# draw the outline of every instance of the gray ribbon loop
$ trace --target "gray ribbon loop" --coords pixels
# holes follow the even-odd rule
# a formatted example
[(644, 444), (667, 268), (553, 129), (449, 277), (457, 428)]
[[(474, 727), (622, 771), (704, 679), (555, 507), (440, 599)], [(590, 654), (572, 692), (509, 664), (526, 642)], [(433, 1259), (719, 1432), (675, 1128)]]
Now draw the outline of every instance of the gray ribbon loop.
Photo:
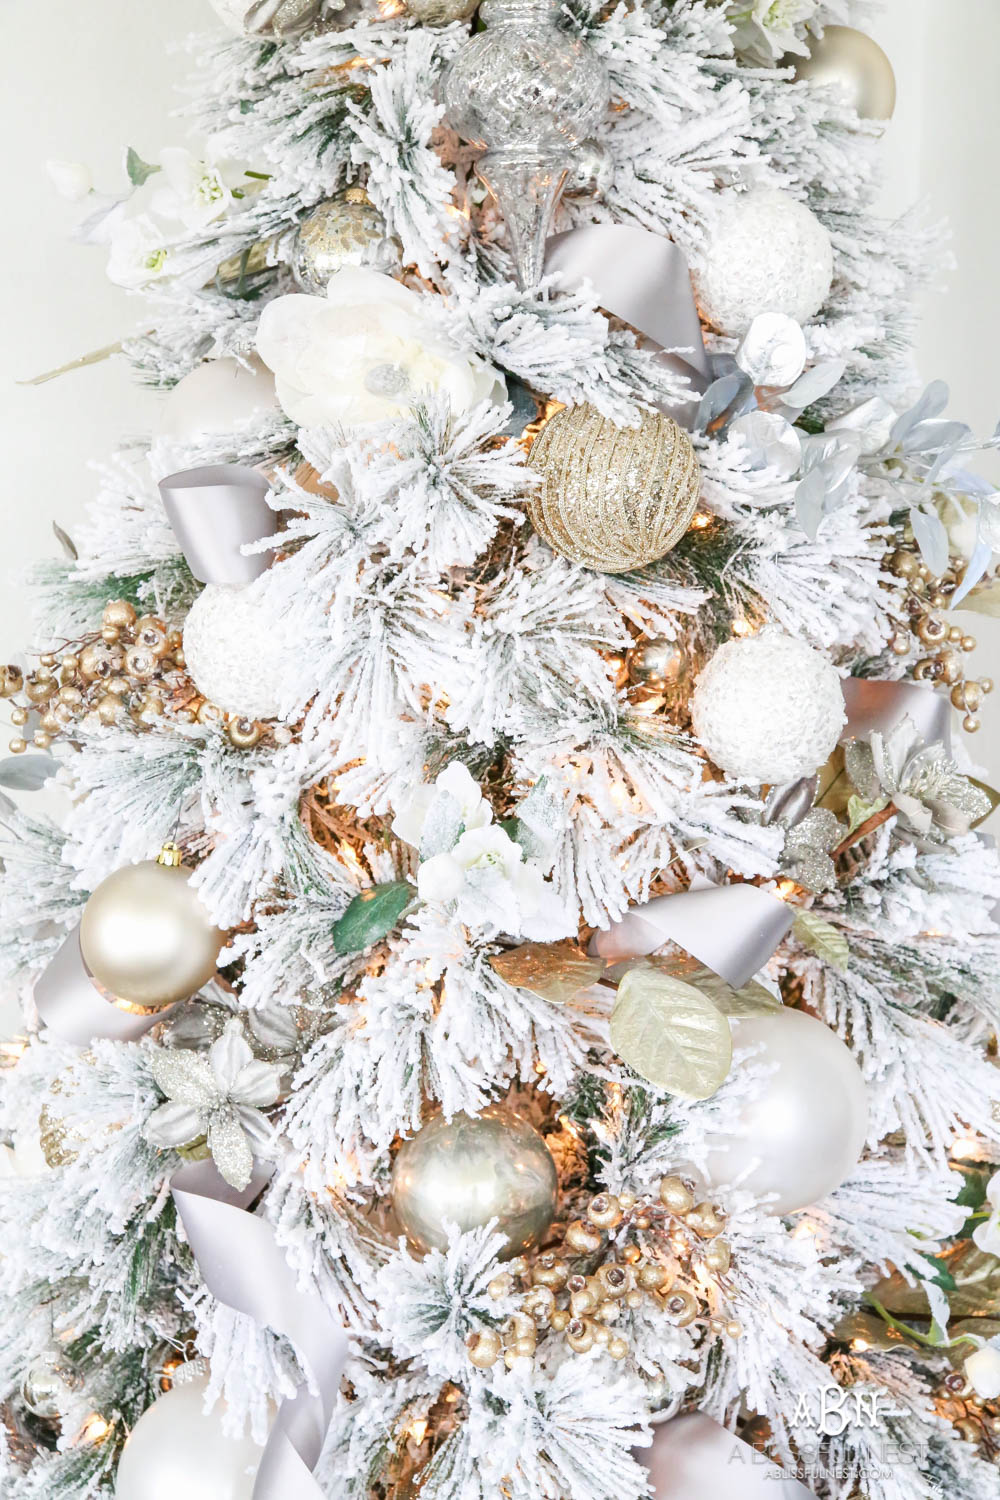
[(677, 944), (698, 961), (716, 972), (734, 988), (741, 988), (765, 965), (791, 928), (796, 912), (786, 903), (751, 884), (702, 888), (660, 897), (628, 912), (623, 918), (595, 936), (591, 947), (610, 963), (648, 955), (671, 941)]
[(265, 499), (271, 488), (266, 478), (252, 467), (223, 464), (195, 468), (170, 475), (158, 483), (166, 514), (194, 577), (202, 583), (229, 584), (248, 584), (268, 570), (270, 555), (260, 553), (244, 555), (240, 548), (274, 534), (275, 514)]
[[(659, 360), (691, 383), (693, 393), (701, 396), (712, 378), (686, 260), (674, 242), (635, 225), (594, 223), (551, 237), (546, 246), (545, 273), (559, 273), (570, 279), (591, 281), (602, 307), (647, 336), (660, 348)], [(679, 412), (687, 412), (689, 422), (697, 413), (696, 401), (671, 409), (670, 414), (680, 421)]]
[(170, 1005), (149, 1014), (136, 1014), (121, 1009), (103, 994), (91, 976), (83, 958), (77, 924), (36, 982), (34, 992), (35, 1005), (41, 1020), (60, 1039), (79, 1046), (86, 1046), (96, 1038), (125, 1042), (137, 1040), (173, 1009)]
[(182, 1168), (172, 1180), (173, 1197), (193, 1253), (208, 1288), (219, 1301), (288, 1338), (307, 1365), (315, 1390), (306, 1385), (280, 1407), (260, 1464), (253, 1493), (254, 1500), (322, 1500), (322, 1493), (312, 1473), (320, 1455), (333, 1412), (348, 1351), (348, 1337), (317, 1294), (302, 1292), (270, 1225), (245, 1209), (267, 1180), (257, 1178), (242, 1195), (229, 1189), (210, 1162)]
[(926, 743), (943, 742), (947, 750), (951, 748), (952, 713), (948, 699), (929, 688), (909, 682), (848, 678), (842, 683), (848, 719), (843, 738), (865, 740), (874, 732), (887, 733), (907, 716), (913, 723)]
[(698, 1412), (671, 1419), (656, 1429), (651, 1449), (634, 1449), (635, 1460), (648, 1468), (655, 1500), (816, 1500), (814, 1492), (704, 1413)]

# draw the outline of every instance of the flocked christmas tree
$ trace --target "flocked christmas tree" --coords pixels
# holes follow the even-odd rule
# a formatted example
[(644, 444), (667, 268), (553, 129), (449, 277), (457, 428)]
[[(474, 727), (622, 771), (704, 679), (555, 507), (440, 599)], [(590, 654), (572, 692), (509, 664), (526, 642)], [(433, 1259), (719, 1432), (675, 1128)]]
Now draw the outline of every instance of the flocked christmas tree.
[(4, 1500), (166, 1500), (589, 1500), (995, 1496), (1000, 1445), (1000, 984), (1000, 860), (978, 827), (997, 799), (976, 778), (951, 708), (971, 731), (988, 682), (970, 676), (963, 610), (996, 608), (997, 496), (967, 467), (977, 445), (939, 387), (913, 388), (912, 299), (936, 254), (932, 236), (876, 217), (878, 139), (893, 102), (892, 71), (845, 0), (657, 0), (590, 7), (585, 0), (346, 0), (217, 0), (234, 35), (197, 42), (196, 146), (127, 157), (129, 192), (99, 198), (79, 165), (52, 164), (116, 279), (148, 300), (148, 333), (125, 346), (139, 377), (165, 390), (160, 431), (112, 457), (83, 526), (35, 576), (41, 659), (2, 670), (16, 734), (0, 782), (24, 790), (54, 777), (70, 794), (59, 826), (3, 798), (0, 964), (24, 1022), (3, 1044), (0, 1380)]

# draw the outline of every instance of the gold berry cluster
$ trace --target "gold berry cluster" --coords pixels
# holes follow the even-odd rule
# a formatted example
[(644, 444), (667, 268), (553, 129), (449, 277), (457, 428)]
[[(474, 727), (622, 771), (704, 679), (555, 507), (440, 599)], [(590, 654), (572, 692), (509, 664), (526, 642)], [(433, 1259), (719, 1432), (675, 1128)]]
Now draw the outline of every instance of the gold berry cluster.
[(970, 1391), (965, 1375), (956, 1371), (946, 1377), (935, 1393), (935, 1403), (938, 1414), (950, 1422), (964, 1439), (975, 1444), (984, 1458), (994, 1463), (1000, 1456), (1000, 1410), (996, 1403), (987, 1403)]
[[(489, 1294), (499, 1301), (516, 1295), (519, 1306), (502, 1327), (477, 1330), (467, 1340), (469, 1360), (485, 1370), (502, 1358), (510, 1368), (518, 1358), (535, 1356), (539, 1332), (552, 1331), (578, 1354), (600, 1346), (616, 1361), (627, 1357), (630, 1345), (619, 1327), (629, 1313), (651, 1302), (674, 1327), (688, 1327), (700, 1319), (712, 1334), (740, 1337), (740, 1323), (716, 1316), (712, 1309), (724, 1301), (724, 1279), (731, 1266), (731, 1248), (723, 1236), (726, 1218), (719, 1206), (697, 1199), (691, 1185), (676, 1175), (661, 1180), (657, 1197), (602, 1193), (590, 1199), (584, 1216), (568, 1224), (561, 1243), (533, 1256), (514, 1259), (489, 1285)], [(707, 1295), (714, 1283), (715, 1297)]]
[[(235, 748), (253, 748), (267, 732), (263, 724), (227, 714), (201, 696), (186, 673), (181, 631), (171, 631), (163, 620), (153, 615), (141, 616), (127, 600), (115, 600), (104, 607), (101, 630), (80, 639), (60, 652), (41, 655), (37, 668), (26, 675), (16, 666), (0, 666), (0, 696), (13, 701), (11, 718), (17, 732), (8, 747), (14, 755), (27, 750), (29, 732), (34, 746), (46, 750), (58, 736), (68, 733), (75, 723), (113, 725), (127, 719), (141, 729), (167, 713), (184, 722), (222, 725)], [(269, 731), (275, 739), (291, 734), (281, 725)]]
[(904, 607), (907, 625), (896, 630), (890, 642), (892, 652), (901, 657), (909, 656), (916, 650), (924, 653), (913, 668), (914, 678), (949, 687), (952, 705), (965, 714), (963, 726), (968, 733), (976, 733), (981, 726), (978, 714), (984, 698), (994, 690), (994, 684), (991, 678), (973, 679), (966, 674), (964, 659), (977, 648), (977, 639), (948, 621), (944, 614), (959, 584), (959, 571), (950, 567), (940, 578), (935, 578), (917, 552), (901, 547), (890, 558), (889, 567), (905, 586)]

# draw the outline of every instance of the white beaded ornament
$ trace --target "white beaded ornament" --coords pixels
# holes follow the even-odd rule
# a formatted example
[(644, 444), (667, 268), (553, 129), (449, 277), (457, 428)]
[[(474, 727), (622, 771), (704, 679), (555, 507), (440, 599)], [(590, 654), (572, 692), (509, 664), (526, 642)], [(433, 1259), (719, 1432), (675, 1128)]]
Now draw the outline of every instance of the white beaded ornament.
[(734, 780), (777, 786), (811, 774), (826, 761), (837, 743), (847, 718), (840, 678), (835, 668), (812, 647), (772, 627), (757, 635), (728, 642), (717, 651), (698, 678), (692, 700), (693, 729), (712, 761)]
[(807, 207), (781, 190), (759, 188), (745, 193), (730, 192), (720, 199), (703, 258), (692, 267), (692, 277), (701, 316), (719, 332), (734, 337), (742, 337), (755, 317), (765, 312), (779, 312), (802, 324), (816, 315), (828, 296), (833, 278), (833, 249), (827, 230)]
[(184, 623), (183, 646), (187, 671), (201, 695), (225, 712), (251, 720), (279, 718), (288, 706), (289, 685), (296, 663), (296, 648), (286, 623), (276, 618), (255, 584), (241, 585), (208, 584), (194, 602)]

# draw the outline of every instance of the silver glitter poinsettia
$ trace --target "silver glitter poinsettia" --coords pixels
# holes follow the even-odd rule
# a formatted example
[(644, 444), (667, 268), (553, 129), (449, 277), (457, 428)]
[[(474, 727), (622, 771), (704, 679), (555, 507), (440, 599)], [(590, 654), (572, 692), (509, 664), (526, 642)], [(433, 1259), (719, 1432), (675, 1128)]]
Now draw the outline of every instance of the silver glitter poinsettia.
[(819, 894), (836, 886), (836, 868), (830, 853), (842, 842), (846, 831), (832, 812), (826, 809), (814, 808), (786, 834), (782, 867), (782, 873), (812, 892)]
[(942, 742), (925, 743), (911, 720), (905, 718), (887, 734), (873, 733), (869, 742), (850, 742), (845, 751), (845, 769), (858, 794), (849, 805), (852, 831), (892, 803), (898, 814), (898, 832), (925, 849), (967, 832), (993, 809), (990, 797), (959, 771)]
[(281, 1093), (281, 1069), (275, 1065), (255, 1059), (238, 1020), (231, 1020), (205, 1055), (182, 1049), (160, 1048), (153, 1053), (152, 1071), (156, 1084), (168, 1100), (149, 1117), (144, 1128), (145, 1138), (155, 1146), (169, 1148), (189, 1146), (204, 1138), (215, 1163), (224, 1179), (238, 1190), (247, 1186), (252, 1178), (254, 1152), (266, 1152), (273, 1139), (273, 1129), (261, 1110), (276, 1103)]

